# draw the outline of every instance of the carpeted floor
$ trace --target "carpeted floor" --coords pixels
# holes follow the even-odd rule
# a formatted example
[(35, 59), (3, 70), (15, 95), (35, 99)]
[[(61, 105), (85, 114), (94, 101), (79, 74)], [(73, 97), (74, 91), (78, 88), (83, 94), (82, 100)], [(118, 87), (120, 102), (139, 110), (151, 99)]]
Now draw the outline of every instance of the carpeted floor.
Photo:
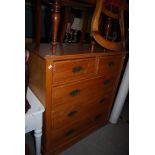
[(70, 148), (61, 153), (60, 155), (127, 155), (129, 154), (129, 150), (128, 129), (128, 124), (126, 123), (118, 123), (120, 124), (116, 125), (109, 124), (102, 128), (98, 130), (92, 134), (74, 145)]

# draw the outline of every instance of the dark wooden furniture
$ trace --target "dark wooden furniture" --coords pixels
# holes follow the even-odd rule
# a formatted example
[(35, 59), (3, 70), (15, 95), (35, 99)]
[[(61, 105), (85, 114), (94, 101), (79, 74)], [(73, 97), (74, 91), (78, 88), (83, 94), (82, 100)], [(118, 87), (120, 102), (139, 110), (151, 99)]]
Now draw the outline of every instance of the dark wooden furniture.
[[(113, 42), (113, 43), (107, 40), (102, 37), (101, 36), (98, 31), (100, 13), (102, 12), (108, 16), (119, 20), (121, 25), (121, 37), (123, 41), (125, 40), (124, 29), (123, 13), (126, 8), (126, 4), (122, 2), (121, 7), (120, 5), (121, 10), (119, 14), (109, 12), (111, 10), (107, 10), (103, 1), (97, 0), (51, 0), (51, 3), (47, 0), (36, 0), (36, 41), (35, 39), (36, 44), (36, 48), (39, 48), (40, 43), (41, 29), (41, 5), (41, 1), (50, 6), (52, 11), (51, 15), (52, 25), (52, 36), (51, 51), (54, 55), (55, 54), (57, 41), (59, 24), (61, 19), (60, 10), (62, 6), (65, 6), (64, 18), (60, 37), (59, 42), (62, 43), (63, 41), (64, 36), (67, 24), (67, 20), (70, 12), (70, 8), (72, 7), (81, 8), (82, 11), (83, 9), (83, 16), (84, 22), (82, 29), (82, 34), (80, 39), (80, 43), (84, 42), (83, 41), (86, 29), (88, 9), (90, 8), (94, 8), (96, 5), (96, 10), (94, 16), (93, 15), (92, 31), (93, 38), (102, 46), (108, 49), (115, 50), (122, 50), (122, 41), (117, 43)], [(94, 45), (92, 42), (92, 46)]]
[(96, 1), (97, 0), (90, 0), (92, 1), (84, 0), (51, 0), (51, 2), (50, 2), (47, 0), (35, 0), (36, 8), (35, 6), (36, 17), (35, 15), (36, 21), (36, 39), (35, 37), (36, 48), (39, 48), (41, 35), (41, 28), (42, 30), (41, 23), (41, 4), (47, 5), (51, 7), (52, 13), (51, 12), (52, 28), (52, 47), (51, 45), (53, 54), (55, 54), (56, 44), (57, 44), (58, 30), (61, 16), (60, 15), (60, 11), (61, 7), (65, 7), (64, 17), (63, 24), (59, 41), (61, 44), (63, 41), (63, 39), (67, 25), (67, 20), (70, 13), (71, 6), (72, 7), (80, 8), (82, 10), (83, 14), (84, 23), (82, 29), (82, 34), (80, 39), (80, 43), (84, 42), (83, 41), (86, 29), (87, 20), (88, 8), (93, 8)]

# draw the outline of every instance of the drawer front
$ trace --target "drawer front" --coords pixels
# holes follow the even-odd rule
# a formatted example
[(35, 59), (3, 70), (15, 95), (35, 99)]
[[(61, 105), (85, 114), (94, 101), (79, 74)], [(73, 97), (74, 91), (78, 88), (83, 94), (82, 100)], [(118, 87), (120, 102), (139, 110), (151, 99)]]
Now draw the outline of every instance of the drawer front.
[(122, 61), (123, 61), (122, 56), (114, 56), (116, 57), (112, 56), (108, 56), (110, 57), (103, 57), (99, 58), (98, 74), (109, 75), (109, 76), (112, 75), (117, 75), (116, 73), (121, 69)]
[(66, 126), (61, 128), (62, 129), (52, 130), (51, 135), (51, 142), (53, 146), (58, 146), (64, 144), (62, 143), (66, 143), (70, 141), (75, 137), (77, 136), (84, 130), (92, 124), (90, 123), (92, 123), (90, 119), (86, 119), (82, 120), (79, 122), (72, 124), (71, 123), (68, 127), (67, 123)]
[(97, 111), (93, 113), (92, 114), (89, 118), (89, 120), (91, 123), (90, 122), (91, 126), (92, 126), (102, 123), (106, 122), (108, 118), (109, 114), (109, 109), (105, 109), (107, 108), (103, 109)]
[(116, 78), (112, 76), (102, 76), (104, 77), (97, 78), (94, 84), (95, 85), (94, 88), (96, 88), (94, 94), (101, 94), (109, 92), (113, 90), (116, 85)]
[(83, 106), (84, 112), (86, 114), (90, 114), (90, 116), (92, 112), (93, 113), (95, 111), (107, 109), (110, 109), (113, 102), (112, 103), (113, 99), (113, 95), (114, 96), (113, 92), (108, 92), (110, 93), (102, 93), (97, 95), (93, 97), (92, 98), (92, 102), (87, 104)]
[(86, 106), (84, 113), (87, 114), (87, 117), (90, 121), (93, 126), (96, 123), (101, 122), (105, 122), (107, 119), (108, 114), (111, 109), (112, 103), (112, 101), (110, 97), (105, 95), (104, 98), (104, 102), (101, 98), (101, 100), (98, 99), (99, 102), (96, 102), (92, 104)]
[(84, 82), (73, 84), (60, 86), (58, 87), (54, 87), (53, 90), (53, 104), (52, 106), (54, 110), (57, 106), (64, 105), (69, 105), (71, 106), (77, 104), (82, 104), (82, 103), (87, 101), (89, 98), (89, 96), (93, 93), (90, 90), (91, 87), (93, 87), (93, 82), (89, 81), (88, 82)]
[(78, 105), (72, 105), (70, 106), (59, 106), (58, 108), (54, 108), (56, 109), (52, 111), (52, 129), (56, 129), (61, 128), (67, 124), (70, 124), (76, 122), (82, 118), (83, 114), (83, 110), (82, 106)]
[(73, 124), (68, 125), (56, 130), (52, 130), (51, 135), (51, 140), (52, 146), (59, 147), (61, 146), (59, 145), (64, 145), (64, 144), (69, 142), (71, 141), (78, 136), (89, 129), (98, 125), (104, 125), (108, 118), (108, 112), (105, 110), (101, 110), (99, 111), (93, 112), (91, 116), (84, 119), (80, 121)]
[(108, 92), (113, 89), (115, 82), (115, 78), (111, 77), (109, 78), (103, 77), (99, 77), (101, 78), (97, 78), (81, 82), (74, 84), (64, 85), (56, 87), (53, 88), (53, 92), (52, 99), (53, 100), (52, 109), (54, 109), (58, 106), (63, 105), (86, 104), (87, 102), (90, 103), (92, 102), (92, 97), (93, 97), (97, 94), (101, 94), (105, 92)]
[(57, 129), (62, 127), (66, 125), (67, 124), (71, 124), (80, 120), (80, 119), (84, 119), (87, 117), (91, 116), (91, 115), (94, 111), (103, 110), (111, 108), (112, 102), (112, 97), (113, 93), (111, 92), (107, 93), (106, 95), (106, 93), (102, 94), (104, 93), (94, 96), (92, 96), (91, 100), (87, 102), (83, 102), (81, 105), (77, 104), (67, 105), (68, 104), (59, 106), (53, 110), (52, 111), (52, 117), (51, 115), (52, 123), (52, 129)]
[(56, 83), (69, 81), (73, 80), (74, 81), (79, 79), (82, 78), (86, 77), (90, 75), (95, 74), (96, 65), (95, 65), (96, 63), (95, 58), (90, 58), (88, 59), (84, 59), (72, 60), (62, 61), (58, 61), (54, 63), (53, 74), (53, 82)]

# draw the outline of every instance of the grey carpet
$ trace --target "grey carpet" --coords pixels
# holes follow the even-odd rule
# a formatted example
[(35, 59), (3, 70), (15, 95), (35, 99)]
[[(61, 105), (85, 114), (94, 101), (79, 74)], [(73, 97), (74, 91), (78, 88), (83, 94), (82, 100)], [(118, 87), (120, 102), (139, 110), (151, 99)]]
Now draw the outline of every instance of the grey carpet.
[(128, 155), (129, 153), (129, 125), (126, 123), (122, 123), (122, 122), (116, 125), (109, 124), (96, 131), (92, 134), (74, 145), (60, 154), (61, 155)]

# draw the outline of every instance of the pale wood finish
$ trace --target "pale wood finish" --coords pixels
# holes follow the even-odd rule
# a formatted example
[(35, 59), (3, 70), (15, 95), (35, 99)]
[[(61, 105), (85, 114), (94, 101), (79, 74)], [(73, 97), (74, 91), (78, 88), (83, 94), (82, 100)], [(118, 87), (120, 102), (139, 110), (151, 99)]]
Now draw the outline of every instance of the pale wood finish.
[[(98, 78), (88, 80), (84, 80), (80, 82), (78, 82), (71, 84), (63, 85), (55, 87), (53, 87), (53, 106), (54, 110), (57, 106), (62, 105), (66, 105), (64, 104), (71, 106), (71, 105), (80, 104), (83, 102), (85, 102), (85, 104), (93, 101), (92, 98), (93, 97), (95, 96), (97, 91), (98, 91), (97, 95), (102, 94), (106, 92), (103, 90), (109, 91), (113, 88), (115, 80), (112, 81), (112, 78), (108, 78), (100, 77)], [(109, 83), (105, 85), (104, 82), (108, 79), (110, 79), (111, 81), (111, 83)], [(74, 91), (75, 91), (78, 90), (76, 94), (74, 95), (72, 95)], [(90, 88), (94, 88), (91, 90), (90, 92)]]
[[(91, 51), (79, 51), (79, 48), (75, 49), (75, 54), (69, 52), (65, 49), (57, 55), (47, 54), (48, 52), (45, 44), (44, 48), (40, 48), (40, 51), (38, 51), (34, 48), (30, 48), (30, 56), (31, 58), (30, 67), (32, 67), (30, 84), (31, 88), (37, 96), (41, 99), (43, 95), (45, 109), (43, 127), (43, 139), (42, 150), (45, 155), (50, 155), (57, 154), (68, 147), (98, 128), (106, 124), (110, 113), (120, 76), (125, 56), (125, 53), (117, 52), (104, 52), (100, 50), (96, 50), (93, 54)], [(75, 73), (72, 73), (74, 66), (81, 66), (85, 69), (81, 70), (78, 68), (74, 69)]]
[[(56, 154), (57, 154), (64, 149), (65, 146), (67, 146), (67, 147), (89, 134), (93, 131), (102, 126), (107, 122), (107, 110), (100, 110), (91, 114), (91, 117), (89, 117), (84, 120), (80, 120), (74, 124), (71, 124), (71, 126), (67, 126), (61, 130), (58, 130), (54, 132), (53, 133), (51, 136), (54, 140), (50, 142), (53, 147), (54, 148), (51, 153)], [(69, 133), (71, 134), (68, 135), (68, 133)], [(67, 137), (66, 135), (67, 134)]]
[[(56, 155), (79, 140), (107, 123), (113, 103), (120, 77), (126, 53), (122, 52), (124, 47), (123, 37), (124, 39), (123, 18), (123, 11), (120, 11), (119, 15), (116, 15), (105, 10), (104, 7), (103, 1), (97, 0), (97, 3), (92, 22), (92, 33), (95, 40), (102, 46), (110, 50), (103, 50), (95, 45), (93, 41), (92, 46), (86, 45), (85, 46), (72, 44), (57, 44), (57, 35), (60, 18), (60, 6), (71, 6), (75, 4), (79, 6), (92, 7), (92, 5), (85, 3), (84, 5), (78, 2), (69, 0), (53, 0), (51, 5), (52, 7), (52, 21), (53, 25), (52, 36), (52, 50), (50, 44), (40, 44), (38, 48), (33, 45), (29, 46), (30, 54), (30, 66), (31, 70), (30, 81), (30, 87), (36, 95), (43, 103), (45, 107), (45, 111), (43, 119), (43, 139), (42, 150), (44, 155)], [(116, 43), (105, 40), (99, 33), (98, 28), (100, 16), (101, 12), (107, 14), (107, 15), (120, 20), (122, 38), (121, 42)], [(91, 4), (95, 3), (95, 0), (91, 0)], [(39, 33), (38, 35), (37, 40), (39, 40)], [(88, 0), (84, 0), (85, 2), (89, 2)], [(85, 19), (86, 17), (86, 11), (85, 13)], [(111, 51), (111, 50), (115, 50), (115, 52)]]
[(76, 80), (89, 75), (91, 74), (95, 74), (95, 61), (97, 61), (93, 58), (88, 58), (90, 59), (82, 59), (61, 61), (56, 61), (54, 64), (53, 69), (54, 73), (53, 80), (54, 83), (60, 82), (64, 82), (74, 80)]
[(45, 97), (45, 74), (46, 76), (45, 71), (45, 62), (43, 58), (39, 57), (34, 53), (31, 53), (30, 51), (29, 63), (31, 67), (30, 68), (30, 74), (29, 85), (31, 89), (32, 89), (34, 93), (35, 91), (35, 94), (43, 104), (46, 108), (45, 102), (46, 104)]
[(82, 101), (78, 103), (73, 103), (68, 105), (67, 102), (64, 105), (60, 106), (59, 106), (53, 110), (52, 111), (51, 118), (53, 118), (53, 123), (51, 128), (54, 129), (59, 129), (64, 126), (69, 125), (74, 122), (78, 122), (81, 118), (84, 119), (87, 117), (91, 117), (93, 112), (95, 111), (97, 112), (100, 110), (109, 109), (109, 105), (110, 107), (112, 103), (112, 99), (113, 93), (108, 92), (110, 93), (106, 94), (103, 94), (103, 93), (99, 95), (92, 95), (91, 99), (89, 96), (89, 101), (87, 98), (87, 101)]
[(107, 58), (101, 57), (100, 57), (99, 61), (98, 70), (98, 74), (111, 75), (116, 75), (117, 77), (117, 74), (122, 63), (122, 59), (121, 56), (108, 56)]
[(101, 127), (107, 123), (107, 120), (101, 119), (100, 121), (96, 122), (86, 130), (85, 130), (79, 134), (69, 139), (64, 143), (57, 145), (57, 147), (53, 147), (55, 148), (50, 152), (46, 155), (52, 155), (50, 154), (55, 155), (57, 155), (58, 154), (65, 149), (69, 147), (84, 137), (85, 137), (97, 129)]

